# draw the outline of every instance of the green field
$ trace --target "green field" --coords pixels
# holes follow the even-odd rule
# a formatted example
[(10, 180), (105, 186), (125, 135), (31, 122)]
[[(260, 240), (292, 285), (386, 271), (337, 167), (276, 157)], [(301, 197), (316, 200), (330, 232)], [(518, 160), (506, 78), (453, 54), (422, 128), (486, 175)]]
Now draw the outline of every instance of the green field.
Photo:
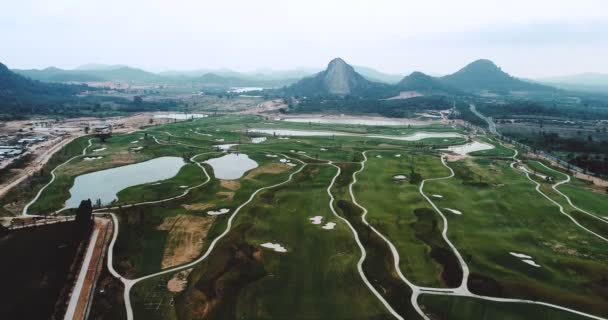
[[(411, 301), (412, 287), (457, 288), (462, 282), (463, 268), (442, 232), (445, 222), (418, 190), (424, 179), (447, 178), (425, 182), (423, 191), (448, 220), (447, 239), (457, 248), (471, 272), (467, 284), (469, 291), (480, 295), (537, 300), (604, 317), (608, 315), (608, 252), (605, 242), (572, 223), (555, 204), (544, 198), (522, 171), (510, 167), (513, 151), (487, 136), (474, 137), (496, 147), (446, 164), (455, 174), (442, 164), (440, 148), (465, 142), (464, 138), (438, 138), (410, 141), (354, 136), (297, 136), (283, 137), (247, 132), (251, 128), (265, 128), (334, 131), (360, 134), (405, 135), (419, 131), (468, 133), (448, 126), (408, 127), (375, 127), (297, 123), (274, 121), (255, 116), (216, 116), (148, 128), (131, 134), (115, 135), (102, 144), (95, 138), (87, 152), (104, 158), (88, 162), (78, 156), (57, 170), (57, 177), (30, 209), (44, 214), (61, 208), (77, 175), (167, 156), (182, 157), (187, 162), (175, 176), (156, 184), (135, 185), (119, 191), (113, 212), (119, 219), (119, 232), (113, 251), (114, 269), (128, 280), (153, 275), (139, 282), (129, 292), (135, 319), (392, 319), (393, 312), (409, 319), (422, 318)], [(469, 319), (481, 313), (480, 319), (576, 318), (570, 312), (522, 303), (500, 303), (466, 297), (449, 297), (421, 294), (418, 305), (433, 319)], [(217, 180), (212, 167), (203, 161), (222, 156), (217, 144), (237, 144), (229, 152), (246, 154), (259, 165), (236, 180)], [(524, 162), (530, 170), (554, 177), (553, 183), (531, 175), (541, 185), (540, 190), (559, 203), (581, 224), (599, 233), (608, 232), (602, 224), (575, 210), (550, 186), (566, 178), (528, 159)], [(607, 196), (576, 180), (558, 187), (579, 207), (599, 215), (605, 214)], [(75, 141), (49, 161), (41, 178), (31, 183), (23, 197), (29, 201), (49, 179), (48, 172), (84, 149), (90, 136)], [(123, 314), (108, 311), (108, 302), (120, 299), (121, 291), (117, 289), (97, 303), (104, 306), (103, 314)], [(287, 250), (283, 253), (261, 246), (265, 243), (279, 244)], [(509, 253), (527, 254), (537, 267)], [(365, 222), (355, 201), (368, 211)], [(129, 206), (141, 202), (175, 198), (155, 203)], [(400, 259), (396, 269), (392, 245)], [(208, 213), (222, 209), (229, 211), (215, 216)], [(266, 140), (254, 144), (251, 139), (265, 136)], [(313, 224), (310, 218), (320, 216), (321, 224)], [(182, 271), (182, 266), (197, 260), (195, 264)], [(324, 230), (327, 222), (336, 224)]]

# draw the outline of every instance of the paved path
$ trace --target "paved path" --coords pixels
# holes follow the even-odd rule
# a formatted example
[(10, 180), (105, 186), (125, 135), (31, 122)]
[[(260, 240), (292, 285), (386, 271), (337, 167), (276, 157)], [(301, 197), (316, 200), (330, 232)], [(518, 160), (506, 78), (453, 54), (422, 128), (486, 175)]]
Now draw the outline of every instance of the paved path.
[[(144, 280), (162, 275), (175, 272), (192, 267), (204, 260), (211, 254), (216, 245), (230, 230), (232, 226), (232, 222), (237, 214), (247, 205), (252, 202), (256, 195), (263, 190), (274, 188), (290, 182), (293, 178), (293, 176), (302, 171), (306, 164), (302, 162), (302, 164), (298, 170), (290, 174), (288, 178), (282, 182), (273, 185), (260, 188), (253, 192), (247, 201), (240, 205), (232, 214), (228, 220), (226, 228), (222, 234), (221, 234), (213, 240), (205, 253), (197, 259), (187, 264), (163, 270), (159, 272), (134, 279), (128, 279), (123, 277), (114, 269), (113, 262), (113, 253), (114, 247), (119, 231), (118, 219), (114, 213), (109, 213), (112, 218), (114, 226), (114, 234), (109, 247), (107, 265), (108, 269), (112, 275), (120, 280), (124, 285), (124, 296), (127, 319), (130, 320), (134, 319), (130, 298), (130, 289), (137, 283)], [(100, 209), (97, 214), (103, 214)], [(283, 155), (284, 157), (289, 158), (288, 156)]]
[(87, 312), (91, 302), (92, 295), (99, 273), (106, 241), (106, 236), (110, 222), (106, 219), (98, 218), (95, 221), (94, 229), (90, 239), (89, 245), (75, 285), (72, 292), (64, 319), (67, 320), (82, 320), (86, 318)]
[(51, 175), (52, 177), (50, 181), (41, 188), (33, 199), (28, 203), (26, 205), (23, 209), (22, 214), (26, 216), (28, 216), (28, 210), (31, 205), (36, 202), (41, 195), (44, 190), (55, 181), (56, 177), (56, 173), (55, 175), (56, 170), (57, 170), (73, 160), (74, 159), (85, 156), (86, 154), (87, 149), (92, 146), (92, 139), (88, 139), (88, 145), (84, 148), (81, 155), (78, 155), (71, 158), (56, 167), (51, 171)]

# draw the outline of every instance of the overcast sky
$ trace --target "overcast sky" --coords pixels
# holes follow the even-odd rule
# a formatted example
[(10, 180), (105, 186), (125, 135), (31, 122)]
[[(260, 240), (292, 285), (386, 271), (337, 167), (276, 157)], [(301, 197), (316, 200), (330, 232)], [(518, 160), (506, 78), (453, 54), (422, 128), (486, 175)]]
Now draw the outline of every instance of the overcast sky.
[(224, 68), (247, 71), (265, 68), (284, 69), (302, 67), (323, 68), (331, 58), (339, 56), (352, 64), (369, 66), (385, 72), (406, 73), (416, 70), (437, 74), (451, 73), (471, 61), (480, 58), (490, 58), (509, 73), (523, 77), (537, 77), (585, 72), (608, 72), (608, 1), (604, 0), (394, 0), (343, 1), (329, 0), (144, 0), (4, 0), (0, 12), (0, 61), (12, 68), (43, 68), (49, 66), (72, 68), (85, 63), (125, 64), (153, 70)]

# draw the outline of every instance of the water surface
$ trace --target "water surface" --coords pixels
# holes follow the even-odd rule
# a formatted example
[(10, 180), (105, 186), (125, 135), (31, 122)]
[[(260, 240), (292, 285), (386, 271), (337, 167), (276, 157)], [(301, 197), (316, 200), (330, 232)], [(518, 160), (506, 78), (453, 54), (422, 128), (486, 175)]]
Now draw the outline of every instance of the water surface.
[(408, 141), (416, 141), (428, 138), (460, 138), (464, 136), (455, 132), (416, 132), (412, 134), (404, 135), (371, 135), (357, 134), (345, 132), (327, 131), (305, 130), (279, 129), (250, 129), (247, 131), (279, 136), (347, 136), (360, 137), (375, 138)]
[(94, 203), (100, 198), (102, 204), (106, 205), (117, 199), (117, 193), (126, 188), (137, 185), (149, 183), (174, 177), (185, 163), (183, 159), (179, 157), (161, 157), (143, 162), (84, 174), (76, 177), (74, 181), (74, 184), (70, 190), (70, 197), (64, 205), (68, 208), (77, 208), (82, 200), (90, 199)]
[(212, 167), (216, 178), (226, 180), (232, 180), (241, 178), (246, 171), (259, 167), (258, 166), (257, 162), (251, 159), (245, 154), (239, 154), (231, 153), (218, 158), (210, 159), (204, 162), (207, 163)]

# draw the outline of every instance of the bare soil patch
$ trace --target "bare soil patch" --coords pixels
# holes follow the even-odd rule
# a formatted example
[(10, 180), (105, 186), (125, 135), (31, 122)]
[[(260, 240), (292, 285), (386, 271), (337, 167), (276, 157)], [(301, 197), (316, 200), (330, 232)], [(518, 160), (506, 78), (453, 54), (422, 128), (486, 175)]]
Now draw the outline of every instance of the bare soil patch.
[(220, 180), (220, 185), (224, 188), (234, 191), (239, 189), (241, 186), (239, 181), (235, 180)]
[(208, 208), (212, 207), (216, 204), (212, 203), (196, 203), (192, 204), (183, 204), (182, 207), (190, 211), (199, 211), (204, 210)]
[(287, 171), (291, 167), (284, 163), (272, 163), (254, 169), (248, 173), (246, 177), (245, 175), (245, 179), (252, 179), (259, 175), (268, 173), (271, 174), (278, 174)]
[(167, 284), (167, 288), (170, 292), (177, 293), (181, 292), (186, 288), (187, 284), (187, 278), (190, 273), (192, 270), (192, 268), (190, 268), (182, 271), (176, 274), (169, 280)]
[(163, 269), (189, 262), (199, 255), (203, 247), (203, 242), (206, 237), (209, 230), (213, 224), (215, 217), (210, 216), (206, 217), (202, 217), (182, 214), (172, 217), (167, 217), (158, 228), (158, 230), (168, 231), (168, 236), (167, 243), (164, 249), (161, 267)]
[(222, 196), (226, 198), (225, 200), (228, 201), (232, 201), (234, 197), (235, 193), (233, 192), (228, 192), (222, 191), (224, 192), (217, 192), (216, 194), (220, 196)]

